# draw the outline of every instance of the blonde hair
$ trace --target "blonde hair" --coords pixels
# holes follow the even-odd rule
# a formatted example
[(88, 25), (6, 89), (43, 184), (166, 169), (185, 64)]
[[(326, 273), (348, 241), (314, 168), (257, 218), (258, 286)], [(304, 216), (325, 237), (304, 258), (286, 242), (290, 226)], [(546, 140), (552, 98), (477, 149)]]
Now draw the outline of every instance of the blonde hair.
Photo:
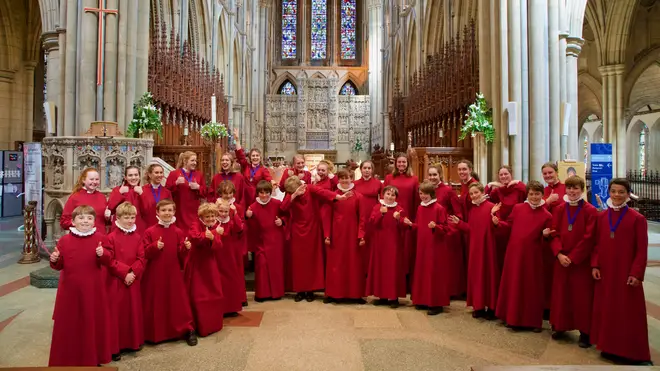
[(159, 211), (162, 207), (166, 206), (171, 205), (173, 206), (173, 210), (176, 211), (176, 204), (173, 200), (169, 199), (162, 199), (164, 200), (160, 200), (156, 205), (156, 210)]
[(198, 209), (198, 217), (202, 217), (209, 214), (213, 214), (217, 216), (219, 214), (218, 207), (216, 204), (212, 203), (205, 203), (201, 205), (200, 205)]
[(194, 156), (198, 156), (195, 152), (191, 151), (185, 151), (179, 155), (176, 168), (183, 168), (186, 163)]
[(439, 163), (430, 164), (428, 170), (435, 169), (438, 173), (440, 181), (444, 180), (443, 179), (443, 170), (444, 170), (441, 164)]
[(230, 152), (226, 152), (222, 154), (221, 159), (226, 156), (228, 157), (230, 161), (229, 172), (236, 172), (236, 169), (234, 168), (235, 162), (236, 164), (236, 159), (234, 154)]
[(319, 165), (324, 164), (326, 165), (328, 169), (328, 173), (334, 173), (335, 167), (333, 162), (323, 159), (325, 160), (320, 160), (318, 164), (317, 165), (317, 169)]
[[(395, 157), (395, 163), (393, 172), (393, 176), (404, 175), (409, 176), (413, 176), (411, 162), (407, 155), (404, 153), (398, 153)], [(396, 165), (396, 160), (400, 159), (398, 158), (404, 158), (406, 159), (407, 167), (404, 173), (401, 173)]]
[(285, 182), (285, 191), (288, 193), (294, 193), (302, 184), (302, 182), (299, 177), (298, 177), (294, 175), (287, 178)]
[(230, 210), (230, 205), (228, 201), (223, 199), (218, 199), (215, 204), (217, 206), (217, 210), (224, 209)]
[(137, 215), (137, 210), (135, 206), (128, 202), (122, 202), (116, 209), (116, 215), (117, 217), (121, 217), (125, 215), (131, 216), (132, 215)]
[(88, 205), (80, 205), (75, 208), (72, 213), (72, 219), (75, 219), (77, 216), (82, 215), (92, 215), (95, 219), (96, 217), (96, 213), (93, 207)]
[(97, 169), (93, 168), (90, 167), (83, 170), (80, 175), (76, 183), (73, 188), (72, 193), (73, 195), (82, 189), (83, 189), (84, 182), (87, 177), (88, 173), (93, 172), (91, 171), (96, 172), (100, 175), (99, 171)]
[(436, 189), (435, 184), (432, 183), (428, 181), (424, 181), (419, 187), (419, 191), (423, 193), (431, 196), (431, 198), (435, 198), (436, 196)]

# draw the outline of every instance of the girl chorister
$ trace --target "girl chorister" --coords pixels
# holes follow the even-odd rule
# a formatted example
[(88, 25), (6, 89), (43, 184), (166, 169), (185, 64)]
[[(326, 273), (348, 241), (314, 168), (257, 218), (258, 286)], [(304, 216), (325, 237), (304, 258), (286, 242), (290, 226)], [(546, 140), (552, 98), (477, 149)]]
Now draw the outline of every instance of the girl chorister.
[(72, 213), (75, 208), (82, 205), (86, 205), (92, 207), (95, 212), (95, 224), (96, 232), (102, 234), (106, 234), (106, 223), (110, 218), (111, 214), (107, 207), (107, 203), (105, 195), (99, 191), (100, 179), (99, 172), (93, 168), (86, 168), (80, 175), (71, 195), (68, 199), (64, 207), (60, 220), (60, 225), (63, 230), (68, 230), (73, 226), (72, 219)]
[(145, 185), (142, 186), (142, 193), (140, 196), (140, 214), (144, 223), (145, 229), (158, 224), (156, 208), (157, 203), (161, 200), (168, 199), (172, 199), (172, 195), (169, 189), (161, 185), (164, 175), (164, 170), (159, 164), (152, 164), (147, 167), (145, 174)]
[(177, 164), (177, 168), (169, 174), (166, 182), (166, 186), (170, 191), (177, 206), (176, 213), (177, 226), (183, 231), (187, 233), (189, 229), (197, 220), (197, 211), (200, 205), (201, 200), (206, 197), (206, 184), (204, 176), (202, 172), (197, 170), (197, 155), (193, 152), (187, 151), (180, 154)]
[(235, 316), (242, 310), (243, 304), (246, 300), (245, 293), (245, 281), (242, 261), (244, 244), (242, 244), (243, 222), (237, 212), (232, 212), (231, 205), (228, 200), (219, 199), (216, 203), (218, 211), (218, 221), (224, 232), (221, 234), (222, 244), (222, 248), (216, 249), (215, 254), (217, 266), (219, 270), (222, 284), (222, 289), (224, 297), (223, 302), (223, 311), (226, 316)]
[(245, 199), (245, 179), (241, 173), (241, 172), (234, 170), (235, 159), (232, 153), (224, 153), (221, 158), (220, 167), (220, 171), (216, 174), (214, 176), (211, 183), (211, 188), (208, 193), (207, 198), (209, 202), (214, 202), (223, 196), (218, 192), (220, 184), (225, 181), (228, 181), (232, 183), (234, 187), (234, 203), (240, 205), (244, 208), (247, 206), (246, 203), (251, 203), (252, 199)]
[[(367, 160), (362, 162), (360, 166), (361, 178), (353, 182), (355, 185), (355, 192), (362, 194), (360, 206), (361, 217), (364, 219), (365, 223), (369, 220), (370, 215), (375, 205), (379, 203), (380, 196), (382, 192), (383, 186), (382, 182), (378, 179), (374, 177), (374, 166), (372, 161)], [(361, 249), (362, 253), (363, 268), (365, 272), (368, 271), (370, 255), (370, 244), (366, 243)], [(369, 241), (368, 228), (365, 236), (365, 240)]]
[[(119, 186), (113, 188), (108, 201), (108, 208), (115, 216), (116, 212), (116, 208), (123, 202), (128, 202), (134, 206), (135, 206), (138, 213), (136, 221), (137, 231), (141, 235), (145, 229), (145, 224), (139, 214), (140, 208), (140, 202), (143, 189), (140, 185), (140, 171), (139, 167), (132, 165), (125, 167), (124, 176), (124, 182)], [(112, 229), (116, 228), (114, 225)]]

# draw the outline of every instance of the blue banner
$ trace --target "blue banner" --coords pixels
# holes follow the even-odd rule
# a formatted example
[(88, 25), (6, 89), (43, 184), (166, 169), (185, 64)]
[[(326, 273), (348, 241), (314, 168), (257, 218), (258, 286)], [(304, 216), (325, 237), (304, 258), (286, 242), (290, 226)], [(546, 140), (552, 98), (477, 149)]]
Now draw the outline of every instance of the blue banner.
[(609, 196), (608, 187), (613, 175), (612, 174), (613, 167), (612, 144), (608, 143), (591, 143), (591, 189), (592, 195), (591, 202), (594, 206), (599, 207), (596, 195), (600, 197), (604, 207)]

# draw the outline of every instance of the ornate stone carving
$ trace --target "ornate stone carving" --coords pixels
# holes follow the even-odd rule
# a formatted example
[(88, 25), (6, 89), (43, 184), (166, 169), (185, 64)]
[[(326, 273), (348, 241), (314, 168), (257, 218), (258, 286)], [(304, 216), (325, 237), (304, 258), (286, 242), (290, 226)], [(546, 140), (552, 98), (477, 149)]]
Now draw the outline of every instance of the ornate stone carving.
[(123, 178), (123, 171), (126, 166), (125, 158), (117, 157), (113, 157), (111, 158), (107, 158), (106, 175), (106, 186), (109, 188), (113, 188), (122, 184)]

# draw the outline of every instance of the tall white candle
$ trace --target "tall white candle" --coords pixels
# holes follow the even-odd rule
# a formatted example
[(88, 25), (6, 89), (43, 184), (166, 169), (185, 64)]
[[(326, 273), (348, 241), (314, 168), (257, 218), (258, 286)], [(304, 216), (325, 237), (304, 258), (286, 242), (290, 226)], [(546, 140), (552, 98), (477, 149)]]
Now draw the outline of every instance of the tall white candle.
[(212, 95), (211, 100), (211, 110), (212, 108), (211, 115), (212, 115), (211, 120), (212, 122), (216, 122), (216, 99), (215, 95)]
[(186, 136), (190, 135), (189, 134), (188, 127), (187, 125), (185, 126), (184, 127), (184, 131), (183, 135)]
[(390, 144), (390, 151), (394, 152), (393, 151), (395, 150), (395, 146), (393, 142)]

